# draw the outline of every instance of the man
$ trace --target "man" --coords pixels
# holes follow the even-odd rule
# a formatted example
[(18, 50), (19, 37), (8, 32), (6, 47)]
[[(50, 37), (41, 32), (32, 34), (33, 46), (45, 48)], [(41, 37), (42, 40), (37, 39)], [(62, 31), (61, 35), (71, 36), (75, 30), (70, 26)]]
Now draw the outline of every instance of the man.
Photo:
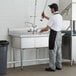
[(62, 38), (61, 34), (62, 26), (62, 22), (63, 20), (61, 15), (59, 14), (58, 9), (58, 5), (56, 3), (52, 3), (54, 4), (49, 5), (49, 9), (50, 7), (52, 14), (53, 12), (53, 16), (50, 18), (45, 15), (43, 11), (42, 15), (43, 17), (49, 20), (47, 26), (45, 28), (41, 29), (40, 33), (41, 32), (48, 31), (50, 28), (49, 42), (49, 67), (44, 70), (49, 71), (53, 71), (54, 72), (57, 68), (57, 70), (61, 70), (62, 68), (62, 57), (61, 50)]

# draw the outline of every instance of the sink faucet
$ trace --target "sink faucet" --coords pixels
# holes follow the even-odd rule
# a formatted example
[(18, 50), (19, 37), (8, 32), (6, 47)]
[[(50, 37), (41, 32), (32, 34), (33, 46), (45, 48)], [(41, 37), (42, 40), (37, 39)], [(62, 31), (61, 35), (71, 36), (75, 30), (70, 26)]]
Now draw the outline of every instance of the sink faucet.
[(27, 31), (29, 32), (32, 32), (33, 34), (38, 32), (36, 31), (38, 30), (37, 27), (37, 25), (32, 24), (34, 23), (29, 22), (25, 22), (25, 26), (26, 25), (29, 27), (28, 23), (29, 24), (32, 26), (29, 26), (33, 28), (32, 30), (31, 28)]
[(32, 32), (34, 33), (32, 34), (37, 33), (38, 29), (36, 24), (34, 27), (33, 25), (33, 31)]
[(30, 24), (33, 26), (34, 24), (30, 22), (25, 22), (25, 25), (29, 26), (27, 25)]

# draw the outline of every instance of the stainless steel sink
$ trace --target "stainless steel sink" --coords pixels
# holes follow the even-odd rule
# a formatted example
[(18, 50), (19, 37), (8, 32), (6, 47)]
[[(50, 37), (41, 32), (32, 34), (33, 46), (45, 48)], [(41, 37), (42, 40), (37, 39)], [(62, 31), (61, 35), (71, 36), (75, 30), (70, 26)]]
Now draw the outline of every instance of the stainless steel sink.
[[(12, 47), (17, 48), (30, 48), (43, 47), (48, 47), (48, 34), (49, 36), (48, 32), (41, 33), (37, 32), (31, 33), (33, 32), (28, 32), (25, 30), (9, 30), (9, 36), (11, 36), (12, 43)], [(43, 43), (42, 44), (42, 42), (43, 42)]]
[(31, 32), (33, 31), (29, 32), (25, 30), (9, 30), (9, 35), (14, 36), (22, 36), (20, 37), (24, 36), (22, 37), (26, 36), (30, 36), (28, 37), (33, 36), (48, 36), (49, 34), (49, 32), (45, 32), (41, 33), (36, 31), (37, 32)]

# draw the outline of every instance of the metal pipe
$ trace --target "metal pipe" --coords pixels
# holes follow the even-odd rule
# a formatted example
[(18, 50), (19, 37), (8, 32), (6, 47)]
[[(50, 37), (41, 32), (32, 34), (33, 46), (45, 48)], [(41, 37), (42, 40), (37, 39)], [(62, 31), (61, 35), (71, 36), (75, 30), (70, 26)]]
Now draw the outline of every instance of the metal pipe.
[(73, 19), (73, 34), (75, 31), (75, 21)]
[(25, 22), (25, 25), (29, 26), (27, 25), (30, 24), (31, 24), (33, 28), (34, 24), (30, 22)]
[(34, 15), (34, 22), (33, 29), (33, 33), (34, 35), (34, 31), (36, 26), (35, 26), (36, 14), (36, 10), (37, 0), (35, 0), (35, 4)]

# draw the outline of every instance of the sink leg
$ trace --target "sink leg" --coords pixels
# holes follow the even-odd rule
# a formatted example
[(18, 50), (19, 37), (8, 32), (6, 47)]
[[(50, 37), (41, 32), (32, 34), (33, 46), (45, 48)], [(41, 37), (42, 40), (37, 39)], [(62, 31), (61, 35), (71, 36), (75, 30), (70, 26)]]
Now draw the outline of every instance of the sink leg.
[(21, 59), (20, 57), (21, 61), (21, 70), (23, 70), (23, 54), (22, 49), (20, 49), (20, 53)]
[(15, 48), (13, 48), (13, 68), (15, 68)]
[(37, 56), (37, 47), (36, 50), (36, 65), (38, 63)]
[(38, 64), (39, 60), (38, 61), (39, 56), (38, 58), (39, 52), (39, 48), (36, 48), (36, 64)]

